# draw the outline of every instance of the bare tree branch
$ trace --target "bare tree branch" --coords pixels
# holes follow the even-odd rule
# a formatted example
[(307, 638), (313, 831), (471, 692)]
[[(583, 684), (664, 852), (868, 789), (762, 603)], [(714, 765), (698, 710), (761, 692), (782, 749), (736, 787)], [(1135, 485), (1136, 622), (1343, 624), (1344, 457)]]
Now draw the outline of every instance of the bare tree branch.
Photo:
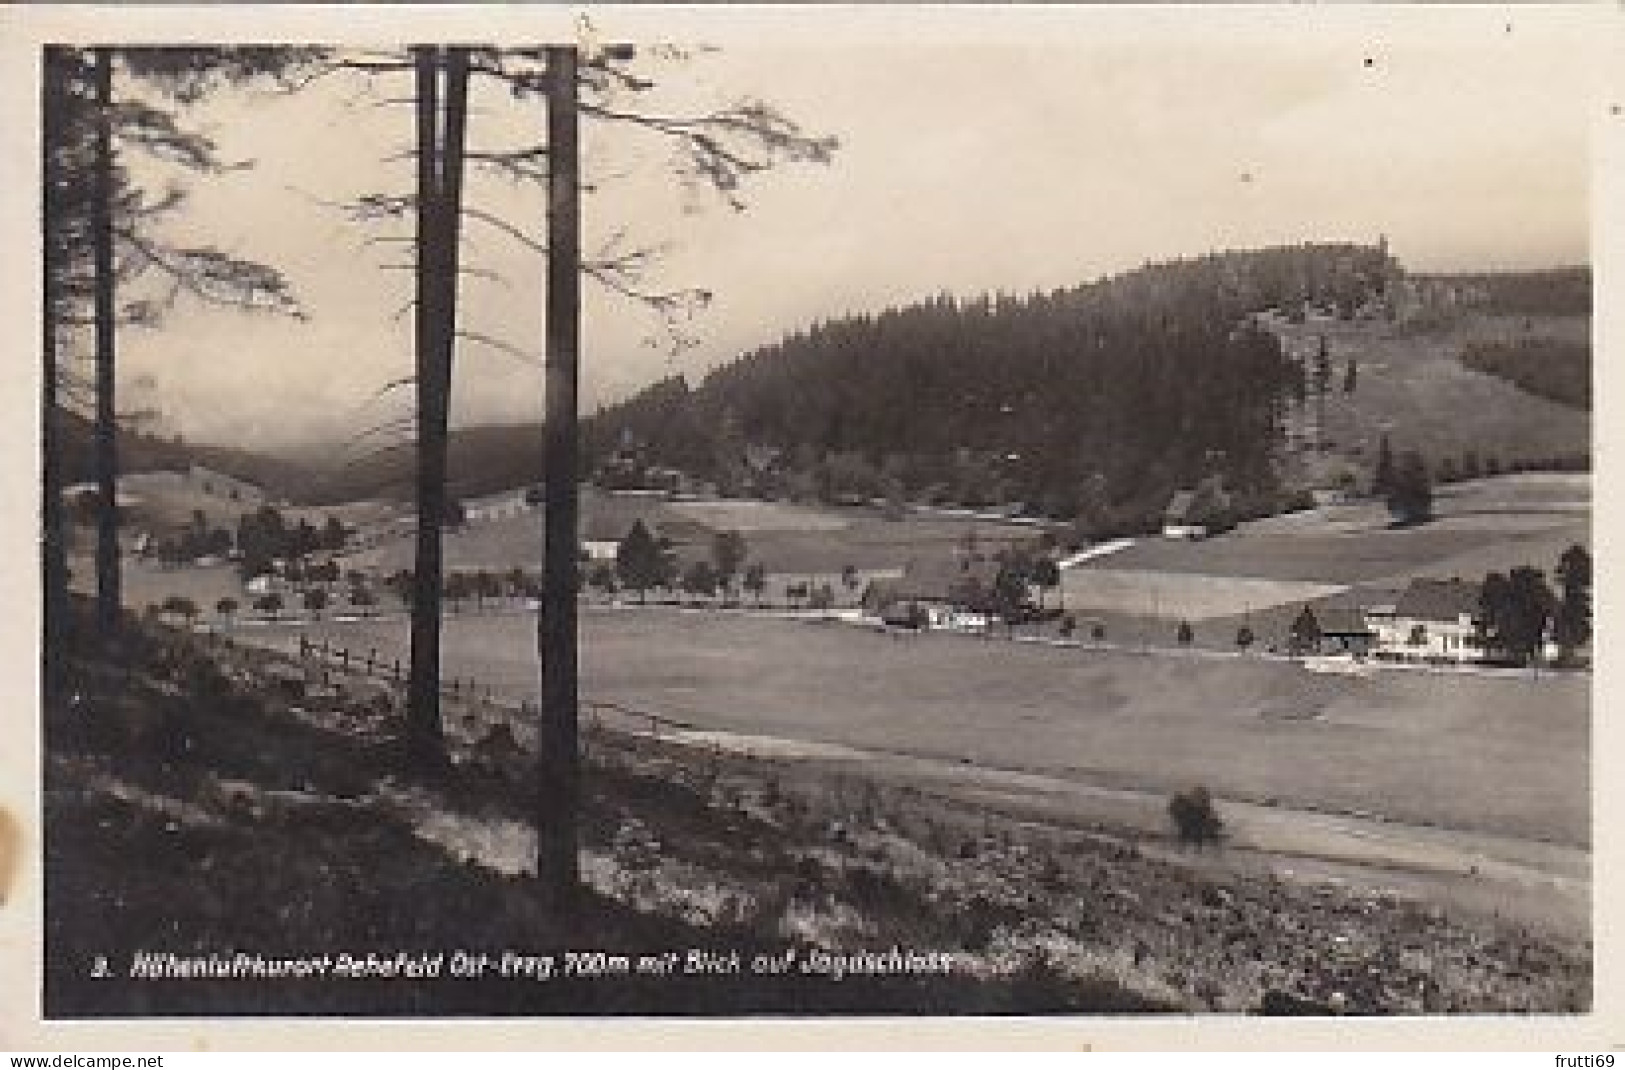
[(379, 400), (393, 390), (411, 386), (416, 383), (416, 375), (396, 378), (387, 382), (371, 395), (365, 404), (370, 404)]
[(483, 223), (504, 234), (532, 251), (546, 256), (547, 247), (509, 222), (485, 210), (471, 207), (465, 205), (463, 209), (464, 216)]
[(540, 367), (543, 362), (541, 357), (503, 340), (478, 332), (466, 330), (457, 330), (455, 337), (473, 343), (485, 346), (531, 365)]
[(415, 420), (411, 415), (393, 417), (374, 425), (346, 439), (345, 448), (350, 449), (378, 435), (412, 429), (415, 424)]

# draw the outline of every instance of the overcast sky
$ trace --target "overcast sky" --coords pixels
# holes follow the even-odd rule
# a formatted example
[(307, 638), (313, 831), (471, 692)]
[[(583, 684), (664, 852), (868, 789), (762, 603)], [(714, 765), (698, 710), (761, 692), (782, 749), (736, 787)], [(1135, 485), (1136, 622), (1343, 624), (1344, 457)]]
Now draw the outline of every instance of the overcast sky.
[[(749, 182), (744, 214), (674, 186), (660, 145), (586, 127), (589, 172), (605, 189), (585, 202), (588, 249), (620, 229), (635, 243), (673, 243), (652, 283), (704, 286), (716, 300), (690, 327), (701, 343), (678, 358), (645, 342), (660, 333), (649, 315), (587, 286), (583, 376), (587, 404), (615, 398), (676, 369), (696, 373), (816, 320), (948, 293), (1021, 292), (1076, 284), (1160, 258), (1284, 242), (1388, 238), (1393, 252), (1413, 271), (1581, 264), (1588, 258), (1588, 127), (1595, 112), (1585, 23), (1520, 13), (1515, 27), (1493, 12), (1422, 33), (1397, 20), (1379, 34), (1206, 32), (1200, 16), (1145, 33), (1092, 35), (1085, 11), (1057, 32), (800, 36), (794, 43), (729, 40), (722, 52), (652, 66), (673, 107), (759, 96), (841, 146), (831, 166), (792, 165)], [(282, 267), (310, 311), (308, 323), (188, 309), (123, 343), (128, 398), (163, 411), (167, 428), (197, 439), (260, 445), (338, 437), (404, 410), (407, 397), (371, 399), (381, 385), (410, 371), (408, 321), (391, 319), (411, 288), (401, 248), (373, 244), (324, 203), (367, 190), (407, 191), (410, 165), (382, 162), (410, 141), (411, 109), (382, 102), (407, 90), (404, 79), (365, 86), (340, 77), (290, 97), (231, 98), (198, 113), (230, 158), (255, 159), (255, 169), (195, 182), (193, 203), (176, 231)], [(536, 256), (471, 223), (469, 262), (501, 273), (506, 284), (470, 278), (463, 286), (467, 327), (540, 352), (541, 264)], [(535, 418), (542, 408), (540, 369), (503, 354), (466, 346), (459, 354), (453, 417), (461, 423)], [(483, 97), (471, 121), (474, 144), (508, 143), (544, 118), (501, 98)], [(540, 193), (476, 180), (471, 198), (537, 231), (543, 217)]]

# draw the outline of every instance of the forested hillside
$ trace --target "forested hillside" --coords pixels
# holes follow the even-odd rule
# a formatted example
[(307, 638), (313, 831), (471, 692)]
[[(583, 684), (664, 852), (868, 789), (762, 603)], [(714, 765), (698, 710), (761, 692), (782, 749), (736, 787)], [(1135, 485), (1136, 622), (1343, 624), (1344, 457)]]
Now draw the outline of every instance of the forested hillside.
[[(313, 478), (307, 466), (267, 453), (223, 445), (195, 443), (143, 434), (129, 429), (121, 429), (118, 438), (120, 472), (125, 474), (164, 470), (184, 471), (194, 463), (248, 481), (266, 490), (273, 497), (301, 501)], [(90, 420), (70, 410), (59, 413), (60, 468), (65, 485), (93, 481), (92, 434)]]
[(814, 325), (712, 372), (693, 390), (680, 378), (667, 379), (590, 421), (591, 446), (598, 456), (635, 441), (657, 461), (727, 487), (753, 474), (738, 467), (744, 445), (779, 448), (788, 482), (824, 496), (897, 494), (970, 504), (1019, 501), (1053, 516), (1090, 515), (1133, 524), (1162, 509), (1173, 489), (1220, 475), (1242, 510), (1268, 509), (1277, 493), (1271, 456), (1279, 441), (1279, 412), (1302, 386), (1302, 370), (1251, 315), (1270, 307), (1301, 317), (1306, 306), (1344, 317), (1373, 313), (1397, 268), (1380, 247), (1339, 244), (1224, 253), (1146, 267), (1091, 284), (1023, 297), (937, 298), (904, 308)]
[[(1457, 330), (1464, 316), (1489, 317), (1527, 335), (1532, 316), (1543, 338), (1557, 319), (1582, 320), (1591, 303), (1589, 268), (1408, 277), (1380, 246), (1312, 244), (1211, 255), (1141, 268), (1081, 286), (1022, 296), (937, 297), (901, 308), (818, 323), (725, 364), (694, 384), (675, 374), (585, 420), (584, 476), (630, 453), (634, 472), (670, 468), (729, 493), (824, 500), (901, 499), (978, 506), (1019, 503), (1047, 516), (1079, 520), (1096, 535), (1153, 527), (1174, 490), (1218, 475), (1236, 517), (1278, 510), (1291, 495), (1278, 484), (1282, 413), (1313, 391), (1313, 359), (1283, 353), (1278, 337), (1332, 333), (1361, 366), (1359, 391), (1331, 407), (1355, 405), (1433, 458), (1439, 436), (1509, 460), (1552, 455), (1553, 446), (1480, 435), (1481, 410), (1463, 432), (1460, 416), (1425, 390), (1423, 350), (1448, 345), (1447, 358), (1507, 379), (1536, 394), (1582, 407), (1589, 380), (1587, 353), (1478, 349), (1484, 339)], [(291, 458), (130, 435), (124, 448), (125, 470), (201, 463), (261, 484), (276, 496), (312, 505), (411, 494), (411, 449), (305, 451)], [(463, 427), (451, 435), (450, 474), (453, 494), (473, 497), (541, 480), (543, 432), (537, 424)], [(88, 436), (68, 428), (68, 481), (88, 478)], [(1276, 312), (1270, 331), (1256, 325), (1268, 309)]]
[[(539, 424), (500, 424), (458, 428), (449, 435), (448, 485), (453, 497), (477, 497), (537, 482), (542, 478), (544, 433)], [(308, 481), (299, 500), (310, 505), (329, 505), (364, 499), (410, 500), (413, 490), (415, 456), (408, 442), (362, 450), (346, 449), (338, 451), (343, 459), (326, 467)]]

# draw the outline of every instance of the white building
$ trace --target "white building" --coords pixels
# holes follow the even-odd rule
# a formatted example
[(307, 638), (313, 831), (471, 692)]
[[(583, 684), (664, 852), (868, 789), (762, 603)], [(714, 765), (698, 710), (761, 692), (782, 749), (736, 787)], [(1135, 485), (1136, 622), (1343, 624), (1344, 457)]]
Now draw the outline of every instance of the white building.
[(1477, 627), (1481, 585), (1457, 579), (1445, 580), (1420, 578), (1413, 580), (1394, 605), (1372, 605), (1365, 610), (1365, 621), (1373, 636), (1373, 655), (1386, 660), (1449, 662), (1459, 663), (1484, 661), (1488, 656)]

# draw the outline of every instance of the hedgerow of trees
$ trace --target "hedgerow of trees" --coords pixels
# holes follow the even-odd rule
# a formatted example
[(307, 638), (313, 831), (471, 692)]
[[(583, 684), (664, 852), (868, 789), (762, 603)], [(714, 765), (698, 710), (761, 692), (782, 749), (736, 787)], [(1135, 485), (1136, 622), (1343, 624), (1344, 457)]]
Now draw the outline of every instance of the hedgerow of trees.
[(1519, 665), (1537, 664), (1542, 658), (1548, 638), (1556, 645), (1559, 665), (1573, 665), (1580, 648), (1590, 641), (1592, 629), (1592, 561), (1590, 553), (1580, 544), (1573, 544), (1559, 558), (1555, 572), (1559, 588), (1554, 592), (1542, 570), (1531, 566), (1514, 567), (1508, 573), (1490, 572), (1481, 585), (1477, 622), (1479, 638), (1490, 654)]

